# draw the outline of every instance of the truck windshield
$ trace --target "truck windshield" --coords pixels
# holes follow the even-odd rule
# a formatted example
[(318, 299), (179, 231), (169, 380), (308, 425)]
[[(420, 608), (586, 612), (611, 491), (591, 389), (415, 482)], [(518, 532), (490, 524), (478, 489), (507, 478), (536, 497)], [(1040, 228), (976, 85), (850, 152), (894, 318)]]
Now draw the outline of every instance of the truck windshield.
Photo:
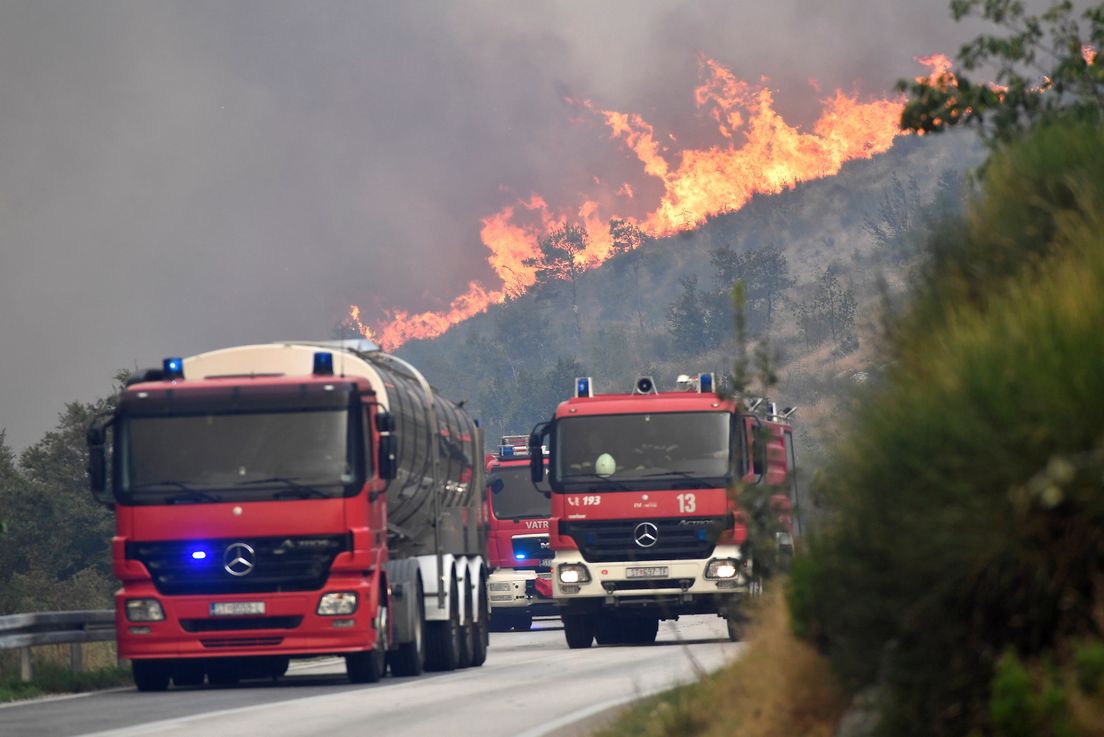
[(310, 411), (219, 414), (161, 417), (130, 417), (123, 422), (118, 435), (118, 487), (122, 502), (134, 504), (196, 503), (233, 500), (322, 498), (341, 497), (356, 479), (354, 443), (349, 442), (351, 428), (347, 409), (327, 409)]
[(488, 478), (489, 497), (495, 516), (499, 519), (548, 518), (551, 513), (551, 502), (547, 495), (550, 491), (546, 482), (536, 485), (532, 482), (528, 465), (512, 467), (500, 467), (492, 471)]
[(559, 421), (555, 436), (557, 481), (567, 489), (608, 487), (610, 491), (656, 488), (713, 488), (725, 485), (730, 465), (730, 415), (725, 412), (687, 412), (569, 417)]

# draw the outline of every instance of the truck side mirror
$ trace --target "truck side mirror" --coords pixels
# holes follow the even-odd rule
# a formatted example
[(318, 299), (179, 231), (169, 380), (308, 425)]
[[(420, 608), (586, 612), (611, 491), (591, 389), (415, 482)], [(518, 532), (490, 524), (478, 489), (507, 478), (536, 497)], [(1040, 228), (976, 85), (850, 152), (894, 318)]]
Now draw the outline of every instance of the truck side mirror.
[(377, 471), (379, 478), (387, 480), (394, 479), (397, 471), (396, 446), (394, 435), (381, 435), (379, 439)]
[(387, 433), (394, 432), (395, 428), (395, 424), (393, 415), (387, 411), (381, 410), (375, 414), (375, 422), (377, 431), (381, 433)]
[(543, 482), (545, 477), (543, 445), (542, 440), (548, 433), (550, 425), (549, 423), (542, 423), (535, 426), (529, 437), (528, 445), (530, 469), (532, 483), (537, 484)]
[(107, 476), (106, 431), (111, 422), (105, 422), (98, 417), (86, 432), (86, 442), (88, 450), (88, 459), (87, 470), (90, 490), (95, 500), (100, 503), (110, 507), (114, 505), (114, 499), (107, 488)]

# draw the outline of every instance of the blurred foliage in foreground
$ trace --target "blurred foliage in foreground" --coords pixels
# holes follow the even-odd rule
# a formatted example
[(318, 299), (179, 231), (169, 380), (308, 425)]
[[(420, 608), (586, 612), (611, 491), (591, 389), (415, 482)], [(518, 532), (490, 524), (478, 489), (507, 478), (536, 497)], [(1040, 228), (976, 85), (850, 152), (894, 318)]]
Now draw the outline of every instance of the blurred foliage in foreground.
[(854, 405), (831, 462), (822, 475), (820, 492), (834, 510), (834, 523), (812, 540), (791, 574), (790, 601), (796, 630), (823, 648), (846, 686), (856, 692), (872, 687), (880, 693), (881, 733), (888, 735), (1016, 734), (1100, 734), (1104, 690), (1093, 660), (1104, 628), (1104, 277), (1104, 129), (1094, 123), (1070, 119), (1050, 121), (993, 154), (965, 221), (946, 224), (932, 238), (911, 306), (887, 331), (885, 352), (891, 359), (875, 388)]

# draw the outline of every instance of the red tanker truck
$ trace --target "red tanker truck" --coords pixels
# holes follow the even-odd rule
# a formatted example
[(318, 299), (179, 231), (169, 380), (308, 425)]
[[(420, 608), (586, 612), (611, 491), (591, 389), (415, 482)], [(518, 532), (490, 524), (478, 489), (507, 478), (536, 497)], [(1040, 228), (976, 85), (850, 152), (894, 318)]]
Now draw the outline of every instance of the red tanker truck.
[(221, 684), (252, 676), (280, 676), (292, 658), (339, 655), (352, 682), (376, 682), (388, 666), (395, 676), (481, 665), (486, 658), (488, 611), (480, 431), (461, 407), (441, 397), (415, 368), (366, 341), (246, 345), (166, 361), (127, 383), (112, 414), (95, 420), (88, 433), (91, 487), (96, 498), (114, 509), (117, 529), (112, 542), (114, 573), (123, 585), (115, 597), (119, 656), (130, 660), (138, 690), (157, 691), (176, 685)]

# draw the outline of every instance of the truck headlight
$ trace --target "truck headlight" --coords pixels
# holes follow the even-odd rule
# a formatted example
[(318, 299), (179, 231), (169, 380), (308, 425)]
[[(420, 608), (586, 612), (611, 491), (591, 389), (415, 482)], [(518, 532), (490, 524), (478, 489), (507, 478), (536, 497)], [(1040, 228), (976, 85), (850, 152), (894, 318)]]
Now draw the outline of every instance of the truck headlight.
[(358, 595), (354, 592), (331, 592), (322, 596), (317, 607), (317, 614), (323, 616), (348, 615), (352, 614), (357, 611), (358, 603)]
[(512, 591), (513, 584), (506, 582), (493, 582), (489, 584), (489, 590), (493, 592), (495, 591), (502, 592), (507, 592)]
[(569, 584), (587, 583), (591, 580), (588, 570), (585, 565), (579, 564), (561, 564), (558, 568), (558, 575), (560, 583)]
[(735, 577), (737, 573), (738, 561), (734, 559), (716, 559), (709, 562), (706, 569), (705, 577), (709, 579), (729, 579)]
[(128, 621), (137, 622), (150, 622), (161, 621), (165, 619), (163, 610), (158, 600), (154, 599), (128, 599), (125, 604), (126, 616)]

